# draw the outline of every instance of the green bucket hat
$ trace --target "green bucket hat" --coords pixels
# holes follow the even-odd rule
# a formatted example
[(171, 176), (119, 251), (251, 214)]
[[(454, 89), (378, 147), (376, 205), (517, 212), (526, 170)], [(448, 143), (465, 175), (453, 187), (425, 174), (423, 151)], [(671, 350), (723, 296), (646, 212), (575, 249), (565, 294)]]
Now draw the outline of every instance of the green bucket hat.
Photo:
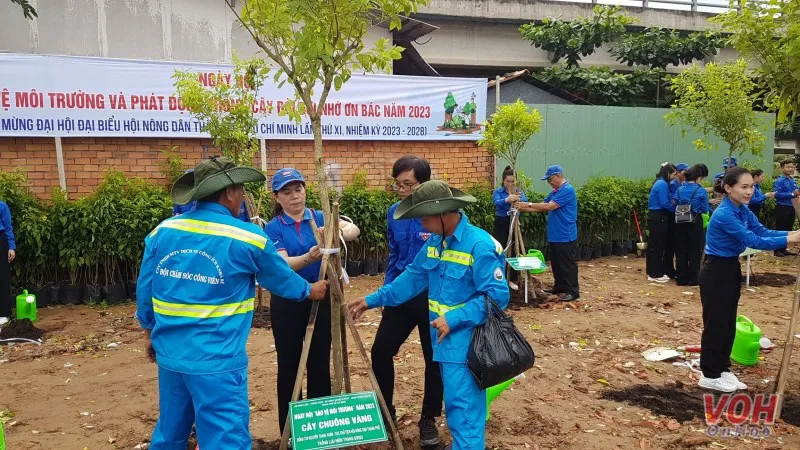
[(253, 182), (263, 182), (267, 180), (261, 172), (253, 168), (236, 166), (232, 160), (226, 157), (215, 157), (199, 163), (193, 172), (187, 173), (180, 177), (172, 187), (171, 194), (174, 204), (186, 204), (204, 198), (230, 186)]
[(398, 220), (401, 219), (416, 218), (428, 216), (434, 216), (457, 210), (472, 203), (476, 203), (476, 198), (461, 191), (454, 188), (450, 188), (446, 182), (439, 180), (431, 180), (421, 184), (414, 190), (412, 194), (401, 201), (394, 213), (394, 219)]

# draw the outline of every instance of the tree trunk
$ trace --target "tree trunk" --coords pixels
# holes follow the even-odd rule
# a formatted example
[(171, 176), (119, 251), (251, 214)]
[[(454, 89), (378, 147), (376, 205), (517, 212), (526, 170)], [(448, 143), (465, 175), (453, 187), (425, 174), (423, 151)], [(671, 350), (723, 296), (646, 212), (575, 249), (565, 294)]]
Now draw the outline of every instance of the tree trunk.
[[(314, 137), (314, 158), (321, 204), (326, 224), (324, 231), (325, 236), (323, 240), (327, 248), (331, 248), (334, 242), (338, 242), (338, 217), (332, 217), (330, 199), (328, 193), (329, 188), (323, 153), (323, 148), (321, 124), (321, 117), (318, 111), (308, 108)], [(342, 394), (342, 386), (344, 378), (344, 365), (342, 353), (341, 321), (337, 319), (341, 316), (342, 298), (334, 295), (332, 290), (330, 305), (332, 313), (332, 321), (331, 325), (334, 375), (332, 389), (332, 395)], [(335, 283), (335, 272), (331, 277)]]

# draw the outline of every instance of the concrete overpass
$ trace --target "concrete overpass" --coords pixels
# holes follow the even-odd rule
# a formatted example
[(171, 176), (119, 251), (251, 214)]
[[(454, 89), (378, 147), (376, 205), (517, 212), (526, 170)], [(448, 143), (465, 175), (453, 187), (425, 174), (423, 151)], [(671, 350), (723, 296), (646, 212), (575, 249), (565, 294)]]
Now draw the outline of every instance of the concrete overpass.
[[(523, 40), (518, 30), (521, 24), (550, 17), (558, 17), (568, 20), (592, 15), (592, 8), (597, 4), (568, 1), (528, 0), (430, 0), (429, 4), (413, 17), (439, 28), (435, 31), (411, 43), (422, 58), (442, 75), (463, 76), (484, 76), (488, 77), (524, 68), (546, 67), (551, 65), (549, 53), (531, 45), (529, 41)], [(636, 1), (612, 0), (608, 3), (620, 3), (637, 19), (636, 26), (645, 27), (655, 26), (690, 31), (710, 30), (709, 18), (725, 10), (727, 0), (686, 0), (666, 0), (671, 3), (651, 3), (646, 0)], [(582, 65), (606, 65), (614, 69), (629, 69), (626, 65), (618, 63), (602, 46), (596, 53), (584, 58)], [(738, 55), (733, 49), (724, 49), (713, 60), (735, 59)], [(678, 71), (683, 68), (672, 68), (668, 69)]]

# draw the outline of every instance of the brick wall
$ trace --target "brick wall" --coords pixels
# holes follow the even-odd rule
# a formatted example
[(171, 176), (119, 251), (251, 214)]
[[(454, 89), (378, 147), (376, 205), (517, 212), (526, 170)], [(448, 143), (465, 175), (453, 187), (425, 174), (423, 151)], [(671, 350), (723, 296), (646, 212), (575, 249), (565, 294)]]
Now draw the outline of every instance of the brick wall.
[[(492, 180), (493, 158), (472, 142), (460, 141), (397, 142), (393, 141), (330, 141), (325, 144), (326, 160), (332, 180), (337, 185), (342, 186), (350, 182), (356, 172), (364, 169), (370, 186), (383, 186), (390, 176), (392, 163), (400, 156), (411, 154), (423, 157), (431, 163), (435, 178), (447, 179), (456, 187), (472, 182)], [(208, 140), (133, 138), (63, 138), (62, 143), (67, 188), (71, 198), (79, 197), (91, 192), (99, 183), (106, 168), (112, 168), (123, 171), (126, 175), (142, 177), (158, 182), (165, 182), (159, 164), (164, 158), (160, 150), (178, 147), (178, 151), (188, 165), (192, 165), (205, 156), (219, 154)], [(0, 138), (0, 170), (9, 171), (21, 166), (28, 173), (33, 192), (44, 198), (49, 198), (53, 188), (59, 186), (55, 144), (52, 138)], [(268, 170), (273, 171), (281, 167), (294, 166), (310, 178), (314, 179), (313, 144), (309, 141), (277, 141), (268, 141)], [(256, 164), (260, 167), (260, 155), (256, 155)]]

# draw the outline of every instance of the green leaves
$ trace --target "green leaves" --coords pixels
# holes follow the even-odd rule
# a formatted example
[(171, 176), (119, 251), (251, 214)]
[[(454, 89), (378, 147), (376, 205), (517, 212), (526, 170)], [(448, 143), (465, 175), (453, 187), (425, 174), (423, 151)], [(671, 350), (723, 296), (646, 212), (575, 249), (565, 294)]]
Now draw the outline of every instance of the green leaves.
[(684, 135), (688, 129), (693, 129), (701, 133), (705, 138), (694, 141), (698, 149), (714, 149), (713, 145), (708, 143), (708, 136), (713, 134), (729, 144), (728, 156), (748, 152), (759, 155), (765, 138), (760, 131), (762, 127), (753, 108), (753, 104), (757, 97), (756, 86), (747, 73), (747, 64), (744, 60), (723, 64), (708, 63), (704, 68), (694, 65), (672, 79), (671, 88), (676, 97), (673, 111), (664, 117), (671, 126), (680, 126)]
[[(483, 137), (478, 144), (487, 148), (490, 153), (508, 160), (512, 167), (516, 168), (517, 156), (529, 138), (540, 130), (543, 120), (542, 115), (535, 109), (531, 109), (519, 99), (515, 103), (499, 106), (487, 124)], [(449, 104), (446, 100), (445, 107)]]
[(188, 107), (194, 117), (204, 123), (203, 130), (210, 134), (216, 147), (225, 155), (240, 165), (252, 165), (252, 158), (258, 148), (255, 132), (259, 117), (253, 110), (257, 92), (270, 72), (263, 60), (244, 61), (234, 58), (234, 69), (230, 82), (218, 81), (207, 87), (202, 83), (197, 73), (192, 71), (176, 71), (173, 77), (176, 89), (184, 105)]
[(541, 23), (532, 22), (521, 26), (520, 31), (524, 39), (531, 41), (534, 46), (552, 53), (552, 62), (555, 63), (565, 58), (567, 66), (577, 66), (583, 56), (590, 55), (605, 42), (609, 42), (625, 33), (626, 27), (635, 21), (621, 6), (595, 6), (593, 17), (566, 21), (559, 19), (543, 19)]
[(800, 0), (771, 0), (764, 2), (745, 2), (740, 0), (731, 2), (737, 8), (710, 20), (722, 26), (725, 32), (731, 33), (730, 42), (743, 56), (757, 62), (755, 70), (768, 89), (766, 97), (766, 104), (771, 105), (778, 113), (778, 122), (792, 121), (800, 112)]
[(696, 32), (686, 35), (682, 35), (676, 30), (655, 27), (646, 29), (642, 32), (625, 34), (611, 47), (609, 52), (619, 61), (631, 66), (637, 65), (663, 69), (670, 65), (677, 66), (715, 55), (724, 44), (724, 40), (718, 33), (710, 32)]

